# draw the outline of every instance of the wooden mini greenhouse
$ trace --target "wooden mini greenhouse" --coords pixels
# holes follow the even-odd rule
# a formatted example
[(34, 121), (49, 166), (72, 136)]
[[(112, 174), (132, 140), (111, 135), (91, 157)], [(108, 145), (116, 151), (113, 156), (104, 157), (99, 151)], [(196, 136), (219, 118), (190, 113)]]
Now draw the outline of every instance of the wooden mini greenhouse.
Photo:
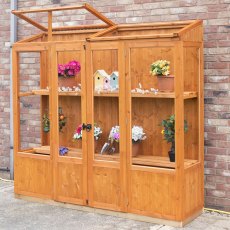
[[(17, 11), (11, 12), (41, 30), (42, 33), (17, 42), (13, 46), (14, 122), (15, 193), (21, 196), (28, 196), (102, 209), (122, 212), (124, 216), (174, 225), (182, 226), (202, 212), (204, 192), (203, 137), (203, 34), (202, 21), (198, 20), (139, 24), (116, 24), (99, 13), (88, 4), (79, 6)], [(69, 10), (86, 10), (101, 20), (103, 24), (54, 27), (53, 19), (60, 13)], [(174, 90), (159, 90), (157, 77), (150, 74), (150, 65), (159, 60), (166, 60), (170, 62), (170, 76), (174, 77)], [(169, 160), (170, 143), (164, 140), (162, 121), (175, 114), (175, 163)], [(48, 19), (47, 27), (28, 17), (29, 13), (47, 14)], [(146, 139), (133, 142), (133, 126), (143, 130)], [(184, 131), (185, 120), (187, 125), (187, 132)]]

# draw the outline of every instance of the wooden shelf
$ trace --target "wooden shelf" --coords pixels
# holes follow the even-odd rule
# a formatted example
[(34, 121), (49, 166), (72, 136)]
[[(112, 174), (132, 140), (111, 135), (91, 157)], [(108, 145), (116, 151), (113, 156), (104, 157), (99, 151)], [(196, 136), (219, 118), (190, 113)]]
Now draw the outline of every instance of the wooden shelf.
[[(157, 94), (151, 93), (145, 93), (145, 94), (133, 92), (131, 94), (132, 99), (133, 98), (170, 98), (174, 99), (175, 97), (175, 92), (158, 92)], [(19, 96), (41, 95), (49, 95), (49, 90), (45, 89), (42, 89), (38, 90), (33, 90), (30, 92), (23, 92), (19, 93)], [(118, 91), (110, 92), (105, 91), (98, 93), (99, 92), (94, 92), (94, 96), (99, 97), (119, 97), (119, 93)], [(188, 92), (184, 92), (184, 99), (189, 99), (196, 98), (198, 97), (198, 93), (194, 91), (186, 91)], [(58, 92), (59, 96), (81, 96), (81, 92), (71, 91), (67, 92)]]
[(99, 97), (119, 97), (119, 92), (117, 91), (109, 92), (111, 91), (107, 92), (109, 91), (103, 91), (99, 93), (98, 92), (94, 92), (94, 96)]
[(112, 161), (119, 161), (119, 153), (115, 153), (110, 155), (106, 154), (108, 155), (104, 154), (99, 154), (95, 153), (94, 158), (96, 160)]
[[(19, 96), (24, 96), (39, 95), (49, 95), (49, 90), (47, 89), (40, 89), (38, 90), (33, 90), (30, 92), (23, 92), (19, 93)], [(73, 91), (69, 91), (67, 92), (59, 92), (58, 95), (61, 96), (81, 96), (81, 92)]]
[[(64, 157), (75, 157), (82, 158), (82, 151), (81, 149), (71, 148), (67, 148), (69, 149), (68, 153), (63, 156)], [(33, 152), (37, 154), (50, 155), (50, 146), (43, 146), (39, 147), (33, 148)]]
[[(132, 163), (135, 165), (154, 166), (157, 167), (171, 168), (175, 168), (175, 162), (170, 162), (168, 157), (156, 156), (152, 156), (140, 155), (136, 157), (133, 157), (132, 159)], [(185, 168), (189, 167), (194, 164), (198, 162), (199, 161), (195, 160), (186, 159), (185, 158), (184, 163)]]
[[(174, 100), (175, 96), (175, 92), (158, 92), (157, 94), (151, 93), (146, 93), (144, 94), (133, 92), (131, 93), (131, 97), (136, 98), (136, 97), (141, 98), (173, 98)], [(184, 99), (197, 98), (197, 92), (184, 92)]]

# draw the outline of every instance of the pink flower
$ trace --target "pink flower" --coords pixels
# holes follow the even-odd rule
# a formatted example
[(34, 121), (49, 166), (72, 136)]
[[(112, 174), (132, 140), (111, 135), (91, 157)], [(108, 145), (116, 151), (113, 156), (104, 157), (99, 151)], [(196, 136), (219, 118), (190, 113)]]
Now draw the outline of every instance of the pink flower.
[(76, 131), (76, 133), (80, 134), (82, 130), (82, 125), (79, 125)]

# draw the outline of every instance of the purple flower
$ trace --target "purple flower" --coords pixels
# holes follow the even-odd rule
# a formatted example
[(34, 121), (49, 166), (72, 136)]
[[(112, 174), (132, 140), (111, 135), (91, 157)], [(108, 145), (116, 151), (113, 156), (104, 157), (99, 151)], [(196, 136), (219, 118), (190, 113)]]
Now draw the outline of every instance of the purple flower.
[(69, 149), (66, 147), (59, 147), (59, 154), (62, 156), (66, 154), (67, 152), (68, 154)]
[(119, 140), (120, 136), (120, 134), (118, 133), (114, 133), (114, 139)]

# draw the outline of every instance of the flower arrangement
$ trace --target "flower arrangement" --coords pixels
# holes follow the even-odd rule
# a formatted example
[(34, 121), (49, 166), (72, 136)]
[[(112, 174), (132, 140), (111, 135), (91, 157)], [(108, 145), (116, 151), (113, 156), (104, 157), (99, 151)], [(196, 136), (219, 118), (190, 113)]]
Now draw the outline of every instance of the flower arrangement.
[(144, 132), (143, 133), (143, 128), (140, 126), (135, 126), (135, 124), (132, 128), (132, 139), (133, 143), (136, 143), (146, 139), (147, 138)]
[(109, 138), (109, 140), (112, 144), (115, 140), (115, 142), (119, 142), (120, 136), (119, 130), (119, 126), (113, 126), (110, 131)]
[(157, 60), (157, 61), (151, 64), (151, 66), (150, 73), (155, 76), (164, 75), (164, 76), (168, 76), (170, 72), (170, 62), (166, 60)]
[[(75, 131), (74, 135), (73, 136), (73, 140), (77, 140), (82, 139), (82, 124), (80, 124)], [(100, 127), (98, 125), (94, 124), (94, 136), (95, 140), (98, 140), (100, 137), (102, 133), (102, 131)]]
[(58, 76), (60, 77), (64, 77), (68, 78), (69, 77), (74, 76), (80, 72), (81, 68), (81, 66), (79, 62), (74, 60), (66, 64), (58, 64)]
[[(62, 111), (62, 109), (63, 108), (59, 107), (59, 113), (58, 111), (59, 119), (59, 132), (61, 132), (63, 128), (66, 124), (67, 120)], [(50, 130), (50, 120), (46, 112), (43, 116), (43, 121), (42, 119), (43, 127), (43, 131), (45, 132), (49, 132)]]
[(73, 140), (77, 140), (82, 139), (82, 124), (80, 124), (75, 131), (74, 135), (73, 136)]
[(102, 133), (102, 131), (100, 127), (98, 125), (94, 124), (94, 136), (95, 140), (98, 140), (100, 137)]
[[(174, 143), (175, 141), (175, 116), (174, 114), (172, 115), (168, 118), (164, 120), (162, 120), (161, 124), (163, 127), (162, 131), (161, 132), (164, 137), (165, 140), (169, 143)], [(188, 130), (188, 125), (186, 119), (184, 122), (184, 131), (187, 132)]]

